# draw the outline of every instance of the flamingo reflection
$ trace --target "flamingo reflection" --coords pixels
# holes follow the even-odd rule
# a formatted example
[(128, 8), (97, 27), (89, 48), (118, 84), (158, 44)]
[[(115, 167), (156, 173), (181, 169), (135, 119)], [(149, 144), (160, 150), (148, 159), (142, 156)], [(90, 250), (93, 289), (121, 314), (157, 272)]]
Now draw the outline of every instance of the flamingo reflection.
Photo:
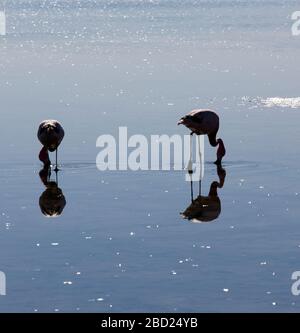
[(199, 186), (199, 195), (195, 200), (193, 193), (193, 183), (191, 180), (191, 203), (181, 215), (185, 219), (187, 219), (195, 223), (210, 222), (216, 220), (219, 216), (221, 212), (221, 201), (218, 195), (218, 188), (222, 188), (224, 185), (226, 174), (225, 169), (221, 166), (217, 164), (217, 173), (220, 181), (214, 181), (211, 183), (210, 190), (208, 196), (201, 196), (201, 180)]
[(50, 166), (45, 166), (39, 173), (40, 178), (44, 185), (45, 185), (46, 189), (41, 195), (39, 199), (39, 205), (42, 213), (47, 217), (56, 217), (62, 214), (64, 208), (66, 204), (66, 200), (64, 195), (62, 191), (58, 186), (58, 176), (56, 171), (56, 181), (51, 180), (51, 170)]

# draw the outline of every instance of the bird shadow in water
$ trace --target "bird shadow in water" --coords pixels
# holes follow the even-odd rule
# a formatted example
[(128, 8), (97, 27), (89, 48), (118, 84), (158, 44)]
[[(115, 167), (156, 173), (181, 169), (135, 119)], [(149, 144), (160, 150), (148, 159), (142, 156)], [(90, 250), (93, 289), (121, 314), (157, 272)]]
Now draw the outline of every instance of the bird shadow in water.
[(218, 188), (222, 188), (224, 185), (226, 174), (226, 170), (222, 166), (218, 165), (217, 168), (217, 173), (220, 181), (214, 181), (211, 183), (210, 190), (208, 196), (201, 196), (201, 179), (199, 182), (199, 193), (198, 198), (194, 199), (193, 187), (193, 183), (191, 180), (191, 204), (180, 214), (183, 218), (196, 223), (212, 222), (218, 218), (221, 212), (221, 201), (218, 195)]
[(45, 185), (46, 189), (41, 195), (39, 199), (39, 205), (42, 212), (44, 216), (49, 217), (56, 217), (61, 215), (64, 209), (66, 204), (66, 200), (64, 195), (62, 191), (58, 186), (58, 173), (59, 172), (55, 171), (56, 177), (55, 181), (51, 180), (51, 168), (47, 166), (40, 170), (39, 175), (42, 182)]

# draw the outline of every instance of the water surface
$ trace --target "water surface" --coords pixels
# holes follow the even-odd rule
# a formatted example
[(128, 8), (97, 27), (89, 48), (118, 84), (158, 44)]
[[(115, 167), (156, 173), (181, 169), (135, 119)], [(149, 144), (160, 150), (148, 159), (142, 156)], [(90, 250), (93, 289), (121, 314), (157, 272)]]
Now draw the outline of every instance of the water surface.
[[(0, 296), (0, 312), (134, 312), (162, 311), (167, 312), (300, 311), (299, 299), (291, 293), (291, 273), (300, 269), (299, 180), (299, 108), (279, 105), (265, 105), (262, 101), (273, 97), (294, 98), (299, 96), (299, 63), (300, 39), (291, 35), (291, 15), (299, 6), (296, 1), (177, 1), (173, 0), (133, 1), (20, 1), (6, 2), (7, 35), (0, 38), (1, 159), (0, 164), (0, 270), (7, 275), (7, 296)], [(97, 152), (96, 139), (101, 134), (118, 135), (118, 126), (127, 126), (130, 134), (188, 134), (187, 130), (176, 125), (178, 119), (189, 110), (200, 107), (215, 109), (221, 116), (220, 134), (228, 150), (223, 166), (226, 171), (223, 187), (217, 190), (220, 205), (218, 214), (212, 222), (194, 223), (180, 215), (191, 205), (190, 184), (185, 179), (185, 171), (99, 171), (95, 164)], [(40, 145), (36, 137), (39, 121), (51, 118), (59, 119), (67, 132), (59, 153), (61, 168), (58, 177), (58, 187), (62, 190), (66, 203), (59, 217), (46, 219), (40, 208), (40, 197), (46, 189), (39, 176), (41, 166), (38, 160)], [(214, 161), (215, 151), (206, 140), (205, 176), (202, 182), (201, 195), (207, 198), (213, 181), (220, 181)], [(195, 182), (193, 195), (197, 198), (198, 186)]]

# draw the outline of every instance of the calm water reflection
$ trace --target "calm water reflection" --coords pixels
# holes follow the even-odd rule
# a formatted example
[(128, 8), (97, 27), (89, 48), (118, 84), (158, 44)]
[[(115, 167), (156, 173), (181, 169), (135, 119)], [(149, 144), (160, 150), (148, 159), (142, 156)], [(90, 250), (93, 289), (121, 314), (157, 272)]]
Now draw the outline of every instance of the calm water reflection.
[(66, 200), (64, 195), (62, 189), (58, 187), (58, 172), (60, 171), (55, 171), (55, 175), (56, 179), (55, 181), (51, 180), (51, 167), (44, 167), (39, 173), (40, 178), (43, 184), (45, 185), (46, 189), (41, 195), (39, 199), (39, 205), (42, 213), (47, 217), (56, 217), (61, 215), (66, 205)]
[(221, 166), (217, 166), (217, 174), (219, 178), (219, 181), (213, 181), (210, 186), (209, 194), (206, 196), (201, 195), (202, 180), (199, 181), (199, 193), (198, 197), (194, 200), (194, 192), (193, 188), (195, 182), (191, 181), (191, 203), (181, 215), (182, 215), (184, 219), (187, 219), (195, 223), (207, 222), (211, 222), (217, 219), (221, 213), (221, 201), (218, 195), (218, 188), (222, 188), (224, 185), (226, 174), (225, 169)]

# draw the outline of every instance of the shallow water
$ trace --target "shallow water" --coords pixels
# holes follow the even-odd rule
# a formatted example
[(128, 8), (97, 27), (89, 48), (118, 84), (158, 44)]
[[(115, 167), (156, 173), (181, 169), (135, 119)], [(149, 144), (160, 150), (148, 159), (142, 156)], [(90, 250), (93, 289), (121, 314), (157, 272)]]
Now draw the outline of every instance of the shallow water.
[[(300, 170), (297, 144), (300, 138), (298, 127), (300, 118), (299, 109), (279, 104), (266, 106), (262, 101), (273, 97), (298, 98), (300, 37), (291, 37), (291, 13), (299, 9), (296, 1), (261, 1), (248, 3), (244, 1), (40, 1), (31, 1), (11, 1), (6, 4), (7, 36), (0, 36), (1, 159), (0, 164), (0, 270), (6, 274), (6, 296), (0, 296), (0, 312), (53, 312), (98, 312), (163, 311), (167, 312), (300, 311), (299, 297), (291, 294), (292, 273), (300, 269), (299, 180)], [(227, 155), (224, 161), (223, 186), (217, 190), (219, 198), (213, 221), (202, 223), (185, 219), (181, 215), (191, 204), (190, 184), (185, 181), (185, 171), (99, 171), (96, 166), (96, 138), (102, 134), (118, 135), (118, 126), (127, 126), (130, 134), (188, 134), (187, 129), (176, 125), (178, 119), (189, 110), (199, 107), (216, 109), (221, 118), (220, 135), (226, 144)], [(67, 132), (59, 152), (60, 170), (57, 180), (66, 202), (59, 217), (47, 218), (41, 213), (40, 198), (46, 189), (39, 176), (41, 166), (38, 160), (40, 145), (36, 137), (39, 121), (51, 118), (59, 119)], [(213, 182), (220, 181), (214, 163), (215, 151), (206, 140), (205, 176), (201, 185), (201, 196), (207, 197)], [(199, 185), (195, 182), (192, 194), (197, 198)]]

